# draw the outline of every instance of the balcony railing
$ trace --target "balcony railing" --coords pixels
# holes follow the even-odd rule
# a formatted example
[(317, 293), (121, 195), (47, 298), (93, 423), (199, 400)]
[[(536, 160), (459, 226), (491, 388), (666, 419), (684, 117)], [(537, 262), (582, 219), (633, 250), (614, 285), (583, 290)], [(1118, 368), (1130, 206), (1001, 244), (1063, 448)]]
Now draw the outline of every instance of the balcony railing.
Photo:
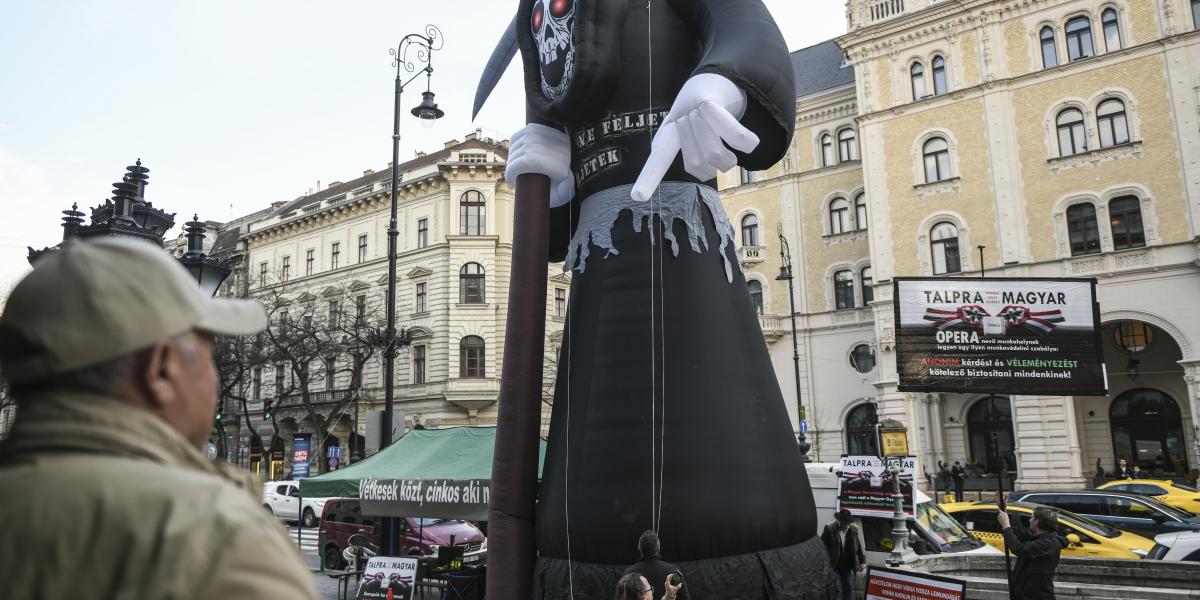
[[(314, 406), (328, 405), (341, 403), (348, 397), (353, 394), (352, 390), (343, 389), (339, 390), (315, 391), (309, 393), (310, 401)], [(272, 405), (276, 408), (283, 408), (303, 406), (302, 394), (294, 393), (285, 396)]]
[(740, 246), (738, 249), (739, 260), (743, 265), (759, 263), (765, 260), (766, 250), (765, 246)]
[(939, 1), (940, 0), (852, 0), (851, 4), (852, 8), (849, 14), (850, 18), (850, 29), (856, 29), (885, 21), (921, 10)]

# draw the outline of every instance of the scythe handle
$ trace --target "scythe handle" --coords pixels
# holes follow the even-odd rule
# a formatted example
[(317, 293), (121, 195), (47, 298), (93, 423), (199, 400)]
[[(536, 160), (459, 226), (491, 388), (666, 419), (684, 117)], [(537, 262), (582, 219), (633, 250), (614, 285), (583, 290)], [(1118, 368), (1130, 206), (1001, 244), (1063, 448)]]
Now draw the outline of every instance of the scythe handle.
[(550, 182), (546, 175), (526, 174), (517, 177), (515, 196), (512, 262), (489, 510), (489, 524), (487, 596), (493, 600), (525, 600), (530, 599), (535, 558), (534, 519), (536, 494), (545, 334)]

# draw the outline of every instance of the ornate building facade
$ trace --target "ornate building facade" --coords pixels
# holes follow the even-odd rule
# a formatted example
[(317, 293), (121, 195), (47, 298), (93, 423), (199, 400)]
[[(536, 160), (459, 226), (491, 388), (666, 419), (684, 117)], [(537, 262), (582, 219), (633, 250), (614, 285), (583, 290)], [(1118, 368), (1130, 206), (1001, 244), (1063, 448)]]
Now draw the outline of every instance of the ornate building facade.
[[(802, 394), (808, 407), (815, 456), (823, 461), (871, 447), (873, 420), (890, 416), (907, 424), (923, 471), (935, 474), (937, 461), (965, 461), (984, 471), (1007, 470), (1019, 486), (1075, 486), (1124, 457), (1166, 477), (1200, 466), (1200, 323), (1191, 316), (1200, 290), (1200, 127), (1200, 26), (1200, 3), (1187, 0), (1043, 0), (849, 0), (847, 34), (792, 55), (798, 72), (797, 135), (789, 158), (766, 174), (726, 173), (720, 184), (732, 218), (759, 215), (758, 229), (769, 232), (781, 226), (803, 271), (797, 286)], [(897, 391), (891, 279), (900, 276), (977, 276), (983, 268), (989, 276), (1098, 277), (1109, 397), (990, 396), (904, 393)], [(764, 314), (787, 314), (786, 282), (776, 281), (778, 236), (763, 235), (757, 247), (742, 234), (743, 265), (764, 291)], [(785, 396), (792, 387), (791, 344), (767, 328)], [(748, 247), (765, 261), (746, 261)], [(998, 453), (991, 445), (993, 431), (1001, 440)]]

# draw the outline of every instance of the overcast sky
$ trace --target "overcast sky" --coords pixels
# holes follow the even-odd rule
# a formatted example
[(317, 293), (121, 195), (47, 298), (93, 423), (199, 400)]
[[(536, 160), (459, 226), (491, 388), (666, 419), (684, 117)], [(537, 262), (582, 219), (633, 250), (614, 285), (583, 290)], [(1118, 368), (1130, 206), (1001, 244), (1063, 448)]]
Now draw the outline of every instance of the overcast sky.
[[(482, 67), (515, 9), (516, 0), (394, 1), (242, 0), (43, 0), (5, 3), (0, 9), (0, 260), (0, 294), (27, 270), (26, 246), (50, 246), (61, 240), (60, 213), (73, 202), (92, 207), (111, 195), (111, 186), (139, 156), (151, 171), (147, 199), (176, 215), (178, 225), (197, 211), (202, 219), (226, 220), (280, 200), (290, 200), (328, 182), (350, 180), (368, 169), (383, 170), (389, 160), (394, 71), (388, 49), (401, 37), (433, 22), (445, 33), (445, 47), (434, 55), (433, 91), (447, 116), (427, 131), (412, 117), (402, 122), (401, 158), (408, 159), (415, 150), (433, 150), (479, 126), (491, 137), (506, 138), (521, 126), (523, 113), (516, 60), (474, 124), (470, 120), (471, 103)], [(844, 0), (766, 0), (793, 51), (844, 33)], [(415, 84), (404, 94), (405, 113), (421, 99)]]

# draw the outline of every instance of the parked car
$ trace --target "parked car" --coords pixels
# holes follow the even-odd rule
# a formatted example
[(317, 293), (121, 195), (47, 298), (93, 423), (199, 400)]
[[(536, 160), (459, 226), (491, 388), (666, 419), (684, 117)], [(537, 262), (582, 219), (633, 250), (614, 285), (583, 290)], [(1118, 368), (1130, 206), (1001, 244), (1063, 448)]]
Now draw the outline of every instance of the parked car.
[(1161, 534), (1154, 539), (1156, 543), (1146, 558), (1150, 559), (1173, 561), (1179, 561), (1200, 562), (1200, 532), (1181, 532), (1175, 533)]
[[(478, 528), (464, 521), (448, 519), (402, 517), (400, 521), (401, 549), (403, 555), (434, 555), (441, 546), (449, 546), (453, 536), (453, 546), (463, 546), (463, 564), (479, 563), (485, 558), (487, 548), (486, 537)], [(325, 509), (321, 517), (318, 535), (318, 545), (321, 550), (322, 562), (325, 569), (340, 569), (345, 563), (342, 552), (349, 546), (350, 537), (361, 530), (366, 538), (376, 549), (380, 546), (376, 529), (378, 517), (362, 515), (359, 498), (331, 498), (325, 504)]]
[[(951, 553), (999, 555), (998, 551), (974, 537), (959, 523), (947, 514), (924, 493), (917, 489), (913, 491), (916, 504), (914, 516), (908, 518), (909, 540), (915, 552), (921, 555)], [(817, 512), (817, 529), (814, 533), (819, 535), (824, 525), (832, 520), (837, 502), (838, 478), (837, 472), (841, 465), (829, 463), (811, 463), (806, 466)], [(868, 565), (884, 566), (893, 546), (891, 532), (894, 523), (891, 517), (858, 515), (853, 518), (858, 526)]]
[(1120, 491), (1139, 494), (1153, 497), (1164, 503), (1194, 514), (1200, 513), (1200, 489), (1168, 480), (1154, 480), (1142, 479), (1140, 480), (1118, 480), (1106, 483), (1096, 488), (1100, 490)]
[(287, 481), (271, 481), (263, 484), (263, 506), (274, 516), (285, 521), (299, 521), (303, 527), (313, 527), (317, 525), (324, 508), (327, 498), (301, 498), (297, 479)]
[[(1154, 541), (1148, 538), (1111, 527), (1079, 515), (1058, 511), (1058, 533), (1069, 540), (1070, 545), (1061, 552), (1065, 556), (1140, 559), (1146, 557), (1154, 546)], [(942, 508), (968, 529), (977, 538), (1000, 550), (1004, 548), (1002, 530), (997, 519), (998, 505), (993, 502), (982, 501), (943, 504)], [(1014, 502), (1007, 505), (1007, 511), (1017, 526), (1028, 528), (1031, 514), (1040, 505), (1023, 502)]]
[(1200, 517), (1165, 504), (1151, 497), (1131, 493), (1102, 490), (1072, 491), (1053, 490), (1049, 491), (1017, 491), (1009, 494), (1009, 500), (1043, 504), (1090, 518), (1110, 526), (1151, 538), (1160, 534), (1183, 531), (1200, 531)]

